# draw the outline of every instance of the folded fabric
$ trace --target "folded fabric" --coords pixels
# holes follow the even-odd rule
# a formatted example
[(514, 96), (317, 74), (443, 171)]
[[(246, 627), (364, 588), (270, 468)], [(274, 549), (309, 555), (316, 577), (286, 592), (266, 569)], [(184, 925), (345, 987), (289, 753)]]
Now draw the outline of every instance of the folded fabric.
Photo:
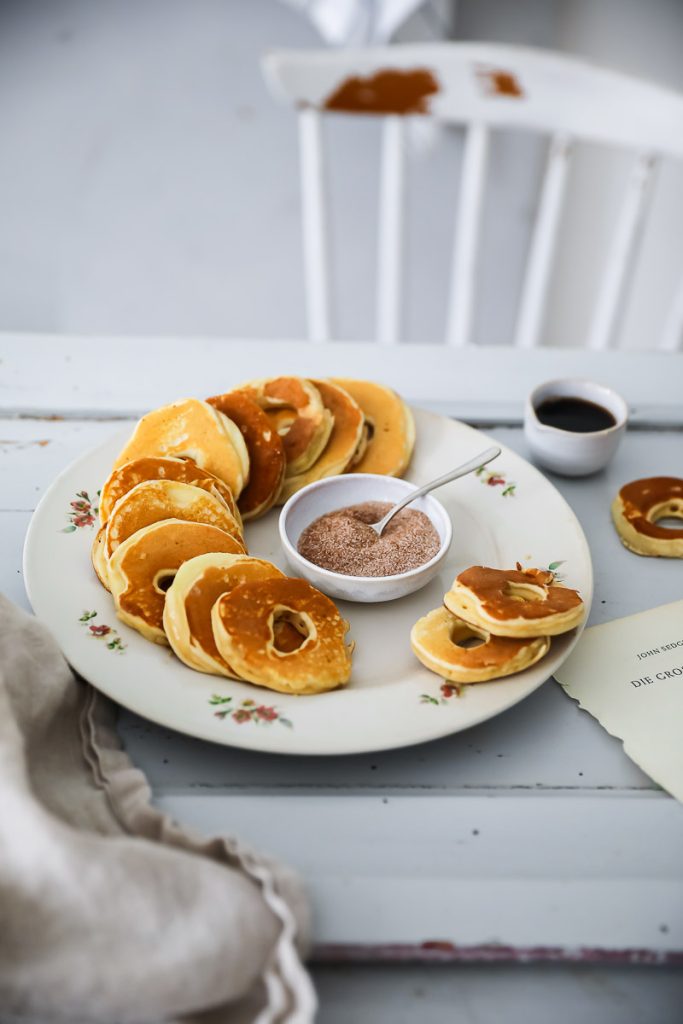
[(316, 997), (300, 958), (308, 940), (309, 913), (301, 885), (289, 870), (248, 850), (232, 838), (204, 839), (175, 823), (151, 805), (148, 783), (122, 750), (115, 730), (113, 705), (72, 673), (53, 639), (43, 627), (0, 595), (0, 1022), (19, 1016), (22, 1021), (109, 1024), (180, 1022), (187, 1024), (238, 1024), (312, 1021)]

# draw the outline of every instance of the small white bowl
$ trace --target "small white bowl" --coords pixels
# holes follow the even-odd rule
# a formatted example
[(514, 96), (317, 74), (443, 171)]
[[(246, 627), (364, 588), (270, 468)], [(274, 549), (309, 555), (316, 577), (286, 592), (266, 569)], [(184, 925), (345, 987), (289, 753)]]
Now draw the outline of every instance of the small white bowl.
[(417, 500), (410, 507), (424, 512), (430, 519), (438, 533), (441, 543), (439, 552), (427, 563), (404, 573), (381, 577), (366, 577), (345, 575), (322, 568), (302, 557), (296, 548), (303, 529), (320, 516), (338, 509), (368, 501), (398, 502), (417, 486), (402, 479), (372, 474), (346, 474), (312, 483), (294, 494), (283, 507), (279, 521), (280, 538), (291, 570), (328, 595), (338, 599), (365, 603), (389, 601), (403, 597), (425, 586), (439, 570), (451, 543), (452, 529), (450, 518), (444, 507), (430, 494)]
[[(561, 475), (574, 477), (592, 474), (605, 467), (614, 455), (626, 427), (628, 415), (628, 407), (624, 399), (612, 389), (589, 380), (567, 378), (549, 381), (535, 388), (528, 397), (525, 409), (524, 428), (526, 439), (536, 462), (546, 468)], [(582, 433), (565, 430), (541, 423), (535, 411), (543, 401), (553, 398), (578, 398), (594, 403), (608, 410), (614, 416), (615, 424), (603, 430)]]

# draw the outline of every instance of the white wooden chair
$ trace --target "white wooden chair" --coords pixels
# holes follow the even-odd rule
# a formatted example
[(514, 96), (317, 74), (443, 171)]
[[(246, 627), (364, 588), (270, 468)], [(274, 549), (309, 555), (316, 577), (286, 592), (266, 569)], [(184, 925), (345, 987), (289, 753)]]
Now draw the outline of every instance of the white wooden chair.
[[(446, 340), (452, 346), (463, 346), (470, 341), (480, 226), (490, 135), (494, 129), (515, 128), (549, 136), (548, 156), (518, 310), (514, 342), (523, 349), (538, 346), (566, 184), (575, 142), (586, 140), (633, 151), (633, 163), (602, 276), (586, 345), (597, 351), (614, 345), (620, 313), (637, 251), (655, 167), (664, 158), (683, 159), (683, 96), (633, 78), (554, 53), (501, 45), (470, 43), (444, 43), (338, 51), (284, 51), (267, 54), (263, 62), (265, 76), (274, 93), (297, 107), (300, 130), (303, 236), (308, 325), (311, 340), (323, 342), (331, 337), (324, 154), (320, 119), (328, 109), (344, 109), (345, 100), (339, 89), (352, 78), (354, 113), (365, 103), (365, 112), (384, 116), (378, 252), (377, 338), (387, 345), (400, 339), (401, 284), (406, 112), (396, 108), (394, 99), (379, 104), (376, 74), (387, 70), (406, 76), (420, 68), (430, 73), (438, 90), (424, 97), (425, 114), (441, 122), (466, 127), (465, 146), (457, 207)], [(659, 347), (668, 351), (680, 347), (683, 318), (683, 282), (682, 278)]]

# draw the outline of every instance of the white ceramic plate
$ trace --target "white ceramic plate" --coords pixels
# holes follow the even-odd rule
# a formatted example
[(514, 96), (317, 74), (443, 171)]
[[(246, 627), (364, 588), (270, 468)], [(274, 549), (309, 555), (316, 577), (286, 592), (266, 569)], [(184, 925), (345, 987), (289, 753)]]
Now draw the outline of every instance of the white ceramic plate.
[[(419, 617), (439, 605), (454, 576), (468, 565), (554, 567), (569, 586), (578, 588), (589, 607), (592, 599), (592, 569), (588, 545), (575, 515), (553, 486), (534, 468), (507, 448), (488, 469), (441, 488), (438, 497), (453, 517), (453, 543), (441, 573), (424, 588), (411, 596), (382, 605), (339, 604), (356, 642), (352, 680), (346, 689), (315, 696), (294, 697), (192, 671), (177, 660), (169, 649), (151, 643), (117, 620), (110, 595), (101, 587), (92, 570), (89, 554), (94, 534), (97, 493), (125, 439), (120, 435), (74, 462), (49, 488), (31, 520), (24, 551), (25, 582), (36, 615), (52, 630), (69, 662), (83, 677), (120, 704), (157, 723), (214, 742), (270, 752), (297, 754), (349, 754), (406, 746), (457, 732), (501, 713), (537, 689), (567, 657), (578, 637), (578, 631), (554, 639), (550, 653), (537, 665), (508, 679), (464, 687), (460, 696), (416, 660), (409, 647), (410, 628)], [(408, 477), (421, 484), (481, 451), (491, 440), (464, 424), (416, 410), (417, 445)], [(249, 551), (286, 568), (279, 543), (276, 510), (246, 528)]]

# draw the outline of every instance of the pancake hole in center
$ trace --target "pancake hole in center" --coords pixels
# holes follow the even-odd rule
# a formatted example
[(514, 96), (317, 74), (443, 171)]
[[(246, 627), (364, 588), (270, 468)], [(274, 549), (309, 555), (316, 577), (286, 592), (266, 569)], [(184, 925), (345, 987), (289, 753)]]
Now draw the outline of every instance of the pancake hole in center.
[(299, 650), (312, 634), (312, 624), (306, 615), (287, 608), (280, 608), (275, 611), (272, 622), (273, 646), (278, 654), (287, 655)]
[(163, 570), (157, 574), (154, 580), (154, 588), (160, 593), (166, 593), (172, 584), (175, 577), (175, 573), (167, 570)]
[(456, 646), (466, 649), (474, 648), (480, 646), (486, 642), (480, 636), (470, 635), (455, 641)]
[(683, 528), (682, 527), (683, 514), (674, 513), (674, 514), (669, 513), (664, 515), (663, 517), (656, 520), (656, 526), (679, 531)]
[(542, 601), (546, 599), (547, 595), (544, 589), (531, 585), (508, 582), (505, 585), (505, 597), (514, 601), (524, 602), (529, 601)]
[(487, 634), (478, 632), (472, 627), (461, 622), (457, 622), (452, 625), (450, 632), (450, 639), (452, 643), (462, 649), (469, 649), (478, 647), (486, 643), (488, 639)]

